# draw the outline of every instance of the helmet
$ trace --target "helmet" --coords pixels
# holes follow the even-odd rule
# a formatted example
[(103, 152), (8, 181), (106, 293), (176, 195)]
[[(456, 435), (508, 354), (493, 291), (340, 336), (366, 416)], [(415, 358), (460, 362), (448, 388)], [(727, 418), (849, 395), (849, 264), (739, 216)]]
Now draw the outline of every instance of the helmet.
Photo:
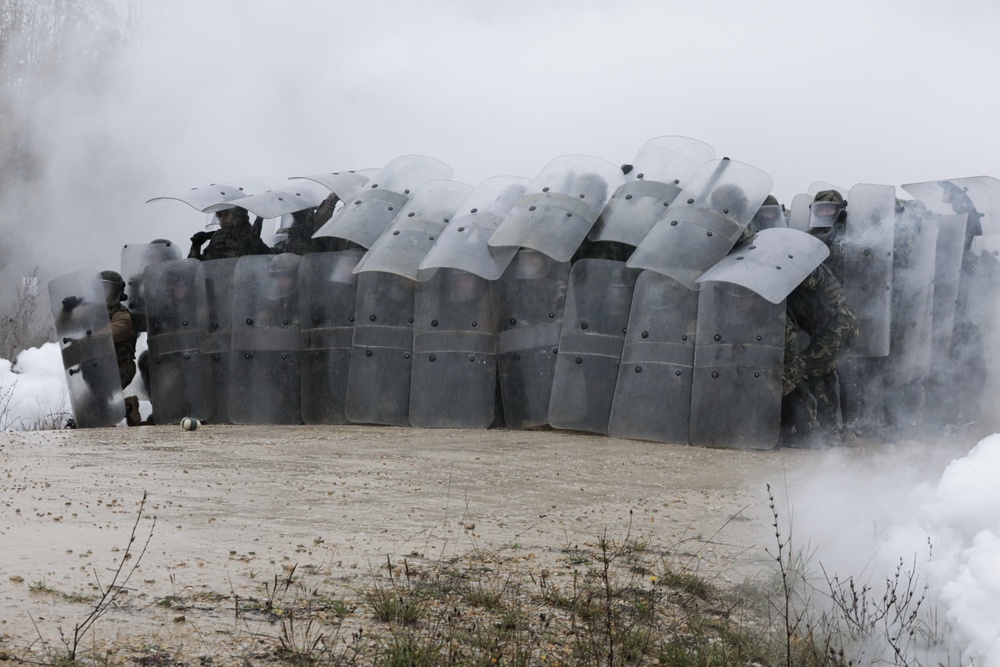
[(127, 297), (124, 293), (125, 283), (121, 275), (117, 272), (109, 270), (105, 270), (100, 273), (100, 277), (103, 285), (106, 301), (109, 306), (127, 299)]
[(751, 227), (754, 232), (777, 227), (787, 227), (784, 216), (784, 210), (773, 195), (768, 195), (764, 202), (751, 221)]
[(745, 219), (746, 209), (749, 202), (745, 193), (741, 187), (730, 183), (722, 185), (714, 190), (709, 197), (711, 208), (728, 216), (735, 219)]
[(810, 218), (809, 225), (810, 229), (817, 228), (831, 228), (835, 223), (843, 221), (846, 216), (847, 202), (837, 190), (823, 190), (816, 194), (810, 208)]

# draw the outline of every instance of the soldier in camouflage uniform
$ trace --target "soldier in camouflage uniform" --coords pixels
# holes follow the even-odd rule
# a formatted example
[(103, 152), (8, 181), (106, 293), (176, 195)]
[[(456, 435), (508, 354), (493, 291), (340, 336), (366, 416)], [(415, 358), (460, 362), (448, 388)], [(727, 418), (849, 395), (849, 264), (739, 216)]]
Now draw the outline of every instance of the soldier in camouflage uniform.
[[(125, 283), (120, 274), (114, 271), (102, 271), (100, 275), (104, 284), (112, 335), (122, 387), (124, 389), (130, 384), (136, 373), (135, 351), (138, 332), (134, 326), (131, 312), (121, 303), (125, 298)], [(138, 426), (141, 420), (139, 409), (138, 398), (133, 395), (125, 398), (126, 412), (126, 421), (129, 426)]]
[[(840, 283), (824, 263), (813, 271), (787, 298), (786, 350), (784, 380), (786, 396), (783, 405), (787, 423), (795, 427), (799, 439), (807, 440), (815, 435), (814, 431), (818, 428), (820, 433), (829, 433), (836, 430), (839, 404), (838, 380), (836, 373), (837, 363), (851, 348), (858, 333), (857, 319), (849, 305)], [(805, 349), (797, 354), (798, 338), (796, 330), (800, 330), (810, 337)]]
[[(241, 257), (245, 255), (270, 254), (272, 250), (260, 239), (259, 224), (251, 226), (246, 209), (236, 207), (215, 212), (221, 228), (214, 232), (205, 231), (199, 232), (191, 237), (192, 245), (188, 258), (207, 260)], [(208, 246), (203, 251), (200, 246), (209, 240)]]

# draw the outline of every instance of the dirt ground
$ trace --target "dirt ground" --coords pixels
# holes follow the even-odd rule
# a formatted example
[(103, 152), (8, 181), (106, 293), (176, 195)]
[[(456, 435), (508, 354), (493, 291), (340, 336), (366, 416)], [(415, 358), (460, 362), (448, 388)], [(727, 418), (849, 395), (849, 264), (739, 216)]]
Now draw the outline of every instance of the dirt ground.
[[(126, 585), (127, 601), (96, 623), (88, 639), (103, 646), (138, 641), (188, 647), (194, 655), (214, 654), (213, 644), (233, 635), (235, 598), (262, 598), (269, 585), (292, 569), (314, 575), (309, 584), (329, 595), (348, 595), (392, 560), (431, 563), (472, 551), (511, 551), (544, 564), (572, 547), (594, 543), (599, 536), (640, 538), (676, 554), (688, 569), (733, 583), (768, 568), (765, 550), (774, 540), (766, 486), (770, 482), (781, 502), (786, 479), (820, 465), (820, 452), (788, 449), (765, 452), (718, 450), (638, 442), (557, 431), (457, 431), (355, 426), (333, 427), (205, 426), (189, 433), (176, 426), (3, 434), (0, 446), (0, 617), (0, 659), (57, 647), (87, 615), (91, 604), (80, 600), (110, 584), (138, 519), (132, 557), (122, 570), (130, 572), (148, 538), (148, 548)], [(204, 601), (180, 611), (156, 603), (170, 597)], [(144, 492), (148, 497), (141, 517), (137, 514)]]

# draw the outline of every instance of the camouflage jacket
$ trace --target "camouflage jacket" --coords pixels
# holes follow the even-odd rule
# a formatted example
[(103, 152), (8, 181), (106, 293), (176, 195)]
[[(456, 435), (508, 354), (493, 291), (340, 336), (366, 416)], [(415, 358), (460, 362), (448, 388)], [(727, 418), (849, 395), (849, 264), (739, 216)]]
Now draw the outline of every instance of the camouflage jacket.
[(799, 328), (809, 336), (809, 345), (800, 353), (805, 363), (805, 379), (814, 379), (827, 375), (835, 370), (838, 360), (851, 349), (858, 334), (857, 319), (847, 300), (840, 283), (825, 265), (820, 265), (787, 297), (787, 316)]
[(138, 333), (134, 326), (131, 312), (120, 302), (108, 307), (108, 313), (111, 324), (111, 331), (116, 355), (116, 359), (122, 379), (123, 387), (131, 380), (135, 373), (135, 352)]
[(257, 235), (249, 225), (234, 225), (232, 228), (216, 230), (205, 249), (200, 251), (193, 247), (188, 257), (203, 260), (234, 258), (246, 255), (271, 254), (271, 250)]

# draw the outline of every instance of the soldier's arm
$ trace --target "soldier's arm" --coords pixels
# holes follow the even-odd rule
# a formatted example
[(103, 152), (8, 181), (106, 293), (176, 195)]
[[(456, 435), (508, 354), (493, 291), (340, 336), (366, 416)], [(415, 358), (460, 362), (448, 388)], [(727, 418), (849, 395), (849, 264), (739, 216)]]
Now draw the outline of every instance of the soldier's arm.
[(846, 295), (838, 280), (824, 265), (820, 265), (809, 279), (815, 287), (814, 298), (823, 300), (827, 317), (816, 332), (811, 332), (810, 342), (803, 354), (805, 360), (807, 377), (814, 378), (821, 377), (830, 373), (835, 369), (840, 358), (850, 351), (858, 334), (858, 325), (856, 316), (847, 302)]
[(315, 226), (317, 230), (331, 218), (337, 204), (340, 200), (336, 194), (332, 193), (316, 208), (314, 216)]
[(131, 315), (126, 309), (115, 310), (111, 315), (111, 329), (113, 341), (117, 343), (129, 340), (133, 337), (134, 333), (133, 323)]

